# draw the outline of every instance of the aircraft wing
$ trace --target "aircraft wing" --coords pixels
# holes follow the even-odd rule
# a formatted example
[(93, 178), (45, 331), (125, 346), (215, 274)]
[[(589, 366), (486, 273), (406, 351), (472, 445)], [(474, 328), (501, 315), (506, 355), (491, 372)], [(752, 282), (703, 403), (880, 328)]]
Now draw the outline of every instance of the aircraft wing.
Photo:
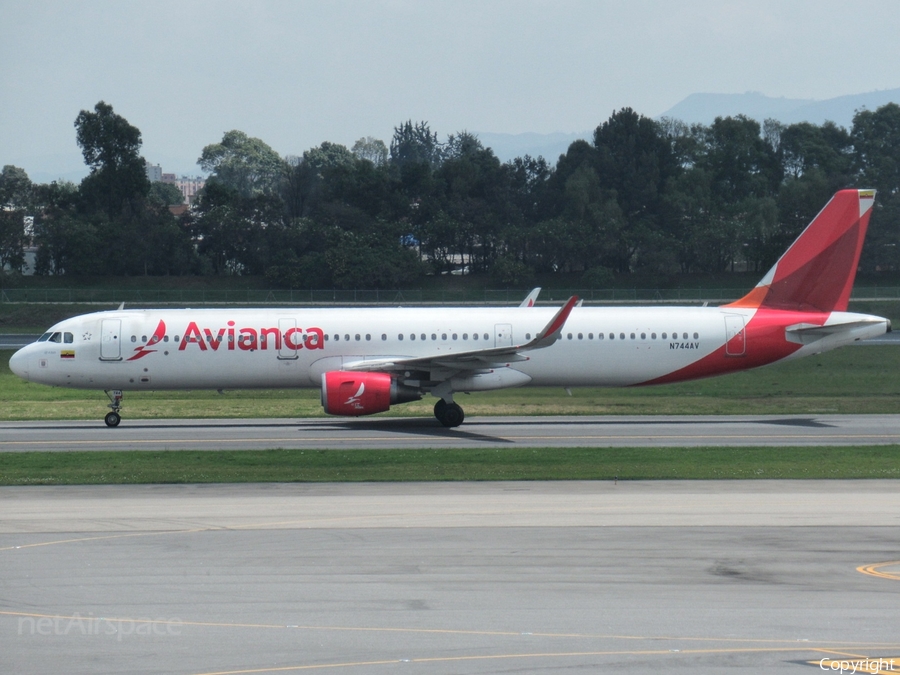
[(526, 361), (530, 358), (522, 352), (544, 348), (552, 345), (560, 338), (562, 329), (572, 310), (578, 302), (577, 296), (572, 296), (539, 333), (531, 340), (525, 344), (446, 353), (438, 353), (421, 357), (372, 359), (346, 364), (341, 368), (346, 371), (367, 372), (386, 372), (412, 370), (432, 370), (437, 368), (457, 371), (507, 367), (516, 362)]

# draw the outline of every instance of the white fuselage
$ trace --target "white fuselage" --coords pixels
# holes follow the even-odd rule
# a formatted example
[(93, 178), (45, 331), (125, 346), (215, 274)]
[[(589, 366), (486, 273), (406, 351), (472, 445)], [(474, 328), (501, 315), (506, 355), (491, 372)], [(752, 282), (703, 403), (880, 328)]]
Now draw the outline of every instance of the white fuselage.
[[(432, 357), (529, 342), (555, 314), (554, 308), (436, 308), (121, 310), (84, 315), (58, 323), (42, 339), (16, 352), (10, 363), (14, 372), (33, 382), (77, 388), (133, 391), (170, 389), (320, 387), (322, 374), (368, 359)], [(493, 386), (487, 377), (467, 388), (474, 390), (528, 384), (542, 386), (626, 386), (650, 382), (686, 368), (730, 344), (734, 360), (748, 358), (746, 367), (761, 364), (751, 337), (736, 347), (729, 341), (750, 322), (757, 310), (736, 308), (575, 308), (565, 323), (559, 341), (548, 347), (527, 352), (528, 359), (509, 364)], [(793, 352), (791, 356), (821, 351), (886, 332), (888, 322), (876, 317), (835, 312), (830, 315), (850, 324), (856, 316), (867, 321)]]

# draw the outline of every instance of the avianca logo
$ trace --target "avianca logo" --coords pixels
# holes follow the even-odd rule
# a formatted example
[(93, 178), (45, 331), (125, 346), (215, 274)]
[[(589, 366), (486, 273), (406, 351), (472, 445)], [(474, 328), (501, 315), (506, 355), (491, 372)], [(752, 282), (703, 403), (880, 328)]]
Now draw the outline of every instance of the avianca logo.
[(223, 346), (226, 351), (240, 350), (244, 351), (265, 350), (280, 350), (284, 348), (292, 350), (309, 349), (324, 349), (324, 332), (318, 327), (305, 328), (292, 327), (282, 332), (278, 327), (258, 328), (246, 327), (236, 328), (235, 321), (228, 321), (226, 327), (219, 328), (215, 333), (209, 328), (201, 328), (193, 321), (188, 324), (178, 348), (182, 352), (193, 344), (201, 351), (216, 351)]
[[(234, 321), (227, 322), (227, 326), (214, 331), (205, 327), (201, 329), (193, 320), (188, 325), (178, 347), (178, 351), (183, 351), (193, 344), (201, 351), (217, 351), (224, 343), (226, 351), (240, 350), (244, 351), (265, 350), (280, 350), (284, 348), (292, 350), (307, 349), (324, 349), (324, 332), (318, 327), (306, 328), (292, 327), (283, 332), (275, 327), (257, 329), (248, 327), (237, 328)], [(161, 319), (156, 329), (146, 344), (140, 345), (134, 349), (135, 354), (126, 360), (130, 361), (137, 360), (158, 350), (150, 348), (161, 342), (166, 334), (166, 323)]]
[(353, 405), (357, 409), (362, 409), (363, 407), (360, 403), (361, 398), (365, 390), (365, 382), (362, 382), (357, 392), (346, 401), (344, 405)]
[(136, 360), (156, 351), (156, 349), (147, 349), (150, 347), (159, 343), (163, 338), (166, 332), (166, 326), (164, 321), (160, 320), (159, 324), (151, 337), (146, 344), (140, 345), (134, 349), (135, 354), (127, 360), (129, 361)]

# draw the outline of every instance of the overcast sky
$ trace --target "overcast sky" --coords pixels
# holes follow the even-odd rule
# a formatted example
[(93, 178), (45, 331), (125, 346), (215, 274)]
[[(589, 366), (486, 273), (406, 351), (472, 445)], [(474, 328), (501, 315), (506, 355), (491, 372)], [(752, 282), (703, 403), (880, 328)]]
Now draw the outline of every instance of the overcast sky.
[(0, 0), (0, 165), (15, 164), (32, 173), (55, 163), (62, 173), (82, 164), (73, 125), (77, 113), (104, 100), (143, 132), (143, 155), (168, 170), (198, 172), (194, 163), (205, 145), (219, 141), (225, 131), (236, 128), (265, 141), (282, 155), (299, 153), (326, 140), (350, 145), (363, 135), (390, 141), (393, 127), (405, 120), (427, 120), (440, 137), (461, 130), (510, 133), (591, 130), (625, 105), (647, 116), (657, 116), (693, 92), (738, 93), (754, 90), (770, 96), (818, 99), (900, 87), (900, 3), (896, 0), (630, 0), (621, 3), (598, 0), (466, 0), (435, 2), (420, 0), (234, 0), (128, 0)]

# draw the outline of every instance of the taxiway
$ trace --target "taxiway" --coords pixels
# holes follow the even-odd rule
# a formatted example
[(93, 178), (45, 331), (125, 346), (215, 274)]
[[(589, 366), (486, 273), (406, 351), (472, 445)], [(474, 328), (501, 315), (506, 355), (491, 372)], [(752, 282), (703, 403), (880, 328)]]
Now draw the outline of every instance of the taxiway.
[(271, 448), (323, 449), (344, 448), (376, 449), (393, 448), (578, 447), (745, 446), (872, 445), (900, 443), (900, 415), (756, 415), (752, 416), (590, 416), (568, 417), (471, 417), (457, 429), (446, 429), (432, 418), (374, 418), (244, 419), (124, 420), (118, 428), (106, 428), (102, 421), (0, 422), (0, 452), (98, 450), (266, 449)]
[(900, 493), (892, 481), (621, 482), (59, 487), (0, 488), (0, 663), (7, 672), (230, 674), (304, 672), (379, 673), (636, 672), (820, 672), (835, 659), (900, 659), (896, 602), (900, 581)]

